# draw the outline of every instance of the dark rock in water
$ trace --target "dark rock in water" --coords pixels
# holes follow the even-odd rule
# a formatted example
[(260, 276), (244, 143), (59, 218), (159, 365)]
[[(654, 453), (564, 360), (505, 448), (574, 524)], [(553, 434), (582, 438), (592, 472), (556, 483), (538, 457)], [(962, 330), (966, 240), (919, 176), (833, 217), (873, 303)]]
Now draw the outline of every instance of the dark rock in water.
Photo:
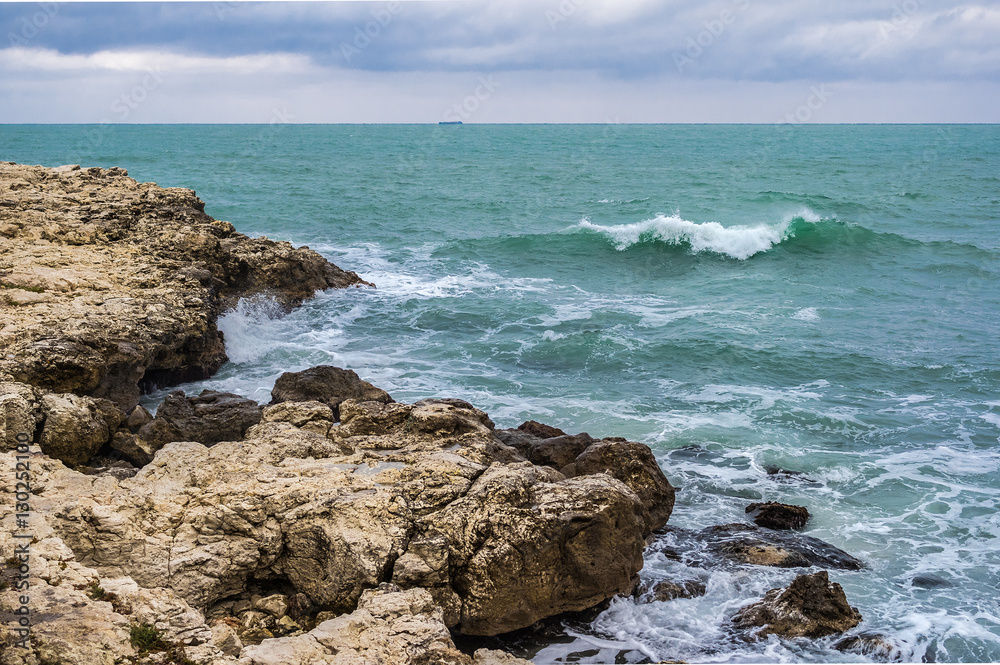
[(745, 511), (758, 526), (781, 530), (800, 529), (804, 527), (809, 517), (809, 512), (805, 507), (774, 502), (767, 502), (763, 503), (753, 503), (746, 507)]
[(912, 580), (911, 585), (917, 587), (927, 589), (942, 588), (946, 588), (954, 586), (952, 582), (944, 578), (934, 574), (928, 573), (915, 576)]
[(780, 482), (789, 483), (799, 483), (814, 487), (819, 487), (823, 484), (809, 477), (802, 472), (783, 469), (772, 465), (764, 466), (764, 468), (770, 479)]
[(652, 601), (667, 601), (679, 598), (691, 598), (703, 596), (706, 592), (706, 587), (704, 583), (696, 580), (684, 580), (677, 582), (666, 580), (655, 583), (648, 591), (648, 595)]
[(263, 408), (254, 401), (235, 394), (208, 390), (204, 390), (199, 396), (187, 397), (181, 390), (170, 393), (158, 409), (155, 419), (140, 428), (135, 440), (142, 449), (154, 452), (168, 443), (178, 441), (194, 441), (208, 445), (224, 441), (240, 441), (248, 429), (260, 422)]
[(759, 640), (771, 634), (786, 638), (805, 637), (816, 638), (843, 632), (859, 624), (862, 619), (860, 612), (849, 604), (840, 584), (830, 582), (826, 570), (807, 575), (799, 575), (786, 589), (773, 589), (767, 592), (761, 601), (742, 607), (732, 619), (737, 628), (750, 631), (750, 639)]
[(589, 445), (576, 459), (572, 465), (575, 476), (607, 473), (630, 487), (641, 499), (647, 515), (647, 532), (651, 532), (667, 523), (674, 506), (676, 492), (664, 475), (648, 446), (618, 438), (607, 438)]
[(395, 402), (387, 392), (362, 379), (353, 371), (331, 366), (316, 366), (300, 372), (286, 372), (279, 377), (272, 391), (271, 405), (289, 401), (317, 401), (328, 405), (333, 411), (336, 419), (340, 421), (339, 406), (345, 399), (352, 399), (360, 402), (373, 401), (387, 404)]
[(780, 532), (742, 524), (731, 524), (711, 527), (701, 532), (716, 540), (709, 545), (719, 554), (739, 563), (780, 567), (804, 567), (813, 566), (836, 569), (859, 570), (865, 566), (862, 562), (844, 551), (819, 539), (808, 536)]
[(777, 531), (740, 523), (712, 526), (697, 532), (668, 526), (656, 531), (664, 538), (652, 547), (667, 556), (684, 562), (688, 565), (710, 568), (725, 563), (730, 563), (779, 567), (805, 567), (814, 566), (832, 569), (859, 570), (865, 566), (861, 561), (836, 547), (819, 539), (795, 533)]
[(566, 433), (560, 429), (532, 420), (523, 423), (516, 428), (519, 430), (543, 439), (553, 438), (566, 435)]
[(884, 636), (876, 633), (862, 633), (857, 635), (842, 639), (834, 644), (833, 648), (843, 652), (861, 655), (872, 659), (877, 662), (902, 662), (902, 652)]

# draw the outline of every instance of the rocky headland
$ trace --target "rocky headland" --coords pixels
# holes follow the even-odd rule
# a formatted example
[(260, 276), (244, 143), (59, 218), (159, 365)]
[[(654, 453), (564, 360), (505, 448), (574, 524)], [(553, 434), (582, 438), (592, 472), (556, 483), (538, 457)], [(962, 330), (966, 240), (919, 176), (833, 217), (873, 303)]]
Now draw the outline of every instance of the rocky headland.
[[(773, 633), (791, 638), (840, 634), (861, 620), (824, 569), (857, 570), (864, 563), (822, 541), (778, 529), (803, 527), (809, 515), (803, 507), (770, 504), (747, 507), (758, 525), (739, 523), (693, 532), (668, 526), (676, 493), (647, 446), (621, 438), (572, 435), (532, 420), (515, 429), (499, 429), (485, 412), (458, 398), (399, 403), (349, 369), (322, 366), (281, 376), (267, 406), (229, 393), (169, 394), (154, 416), (137, 404), (142, 391), (209, 376), (226, 361), (225, 341), (215, 321), (242, 298), (269, 297), (290, 309), (322, 289), (374, 286), (304, 247), (241, 235), (229, 223), (210, 218), (193, 191), (135, 182), (121, 169), (24, 166), (0, 162), (0, 480), (4, 504), (0, 542), (0, 661), (6, 665), (149, 663), (261, 665), (332, 663), (525, 663), (502, 651), (456, 647), (456, 637), (501, 635), (600, 605), (614, 596), (632, 594), (643, 603), (704, 594), (704, 584), (689, 580), (638, 586), (646, 547), (703, 565), (819, 568), (734, 615), (731, 629), (751, 641)], [(882, 647), (875, 638), (846, 638), (844, 648), (870, 654)]]

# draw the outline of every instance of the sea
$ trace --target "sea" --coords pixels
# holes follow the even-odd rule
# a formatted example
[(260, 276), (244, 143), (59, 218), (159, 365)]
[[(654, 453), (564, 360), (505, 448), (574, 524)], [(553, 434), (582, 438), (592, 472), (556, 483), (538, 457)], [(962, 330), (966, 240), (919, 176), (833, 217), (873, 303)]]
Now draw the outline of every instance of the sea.
[[(243, 301), (220, 319), (230, 360), (212, 379), (179, 386), (190, 394), (208, 388), (235, 392), (265, 403), (279, 374), (326, 363), (351, 369), (404, 402), (431, 397), (462, 397), (488, 412), (501, 428), (534, 419), (573, 433), (625, 437), (649, 445), (678, 494), (670, 525), (684, 530), (745, 521), (749, 502), (776, 501), (806, 506), (812, 515), (804, 531), (864, 560), (863, 571), (830, 571), (864, 619), (850, 634), (878, 634), (891, 648), (888, 659), (912, 662), (999, 662), (1000, 654), (1000, 127), (994, 125), (271, 125), (0, 125), (0, 159), (30, 164), (123, 167), (137, 180), (196, 190), (213, 217), (230, 221), (243, 233), (307, 245), (378, 287), (324, 292), (286, 316), (266, 297)], [(727, 622), (740, 607), (787, 583), (804, 570), (727, 566), (705, 569), (650, 548), (641, 580), (694, 579), (706, 584), (705, 596), (653, 602), (617, 597), (595, 617), (566, 623), (559, 638), (519, 648), (536, 663), (750, 662), (867, 662), (872, 657), (834, 649), (837, 639), (744, 641)], [(145, 396), (154, 408), (167, 390)]]

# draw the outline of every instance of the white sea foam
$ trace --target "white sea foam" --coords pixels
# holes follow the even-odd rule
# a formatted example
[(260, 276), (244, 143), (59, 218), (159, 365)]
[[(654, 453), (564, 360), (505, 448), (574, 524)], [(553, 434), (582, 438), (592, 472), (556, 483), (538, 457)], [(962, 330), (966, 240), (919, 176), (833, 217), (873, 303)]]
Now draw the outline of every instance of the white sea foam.
[(605, 235), (613, 241), (617, 249), (622, 250), (647, 240), (656, 240), (674, 245), (688, 243), (694, 253), (706, 251), (723, 254), (742, 261), (781, 242), (787, 235), (791, 220), (775, 224), (762, 224), (754, 226), (741, 226), (725, 227), (717, 222), (700, 223), (684, 220), (675, 214), (670, 216), (658, 215), (653, 219), (631, 224), (608, 226), (596, 224), (585, 218), (577, 227)]
[(234, 363), (249, 363), (258, 360), (281, 344), (280, 337), (274, 330), (283, 314), (282, 308), (274, 299), (265, 297), (241, 298), (235, 308), (226, 313), (218, 319), (218, 327), (224, 335), (227, 354)]
[(806, 307), (808, 308), (803, 308), (797, 311), (791, 318), (804, 321), (816, 321), (820, 319), (820, 317), (815, 307)]

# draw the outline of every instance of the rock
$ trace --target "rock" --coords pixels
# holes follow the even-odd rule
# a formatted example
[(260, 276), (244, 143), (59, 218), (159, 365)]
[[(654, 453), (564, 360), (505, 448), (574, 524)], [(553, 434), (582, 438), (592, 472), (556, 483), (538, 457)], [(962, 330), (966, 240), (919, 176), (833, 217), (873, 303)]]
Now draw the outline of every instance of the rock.
[(637, 582), (636, 574), (642, 566), (642, 534), (644, 513), (640, 500), (619, 481), (603, 474), (552, 482), (552, 477), (539, 476), (535, 467), (526, 464), (490, 467), (473, 485), (465, 495), (425, 521), (424, 531), (440, 533), (449, 539), (449, 568), (453, 571), (451, 586), (462, 599), (460, 631), (473, 635), (491, 635), (522, 628), (553, 614), (586, 609), (615, 594), (630, 592)]
[(134, 434), (138, 432), (141, 427), (153, 421), (154, 417), (147, 409), (141, 405), (136, 405), (128, 414), (125, 421), (125, 426)]
[(441, 617), (441, 613), (428, 592), (422, 589), (399, 590), (391, 585), (383, 585), (381, 589), (365, 591), (355, 611), (324, 622), (305, 635), (268, 640), (243, 650), (240, 665), (282, 665), (322, 663), (333, 665), (353, 665), (359, 663), (392, 663), (396, 665), (438, 664), (463, 665), (529, 665), (527, 661), (482, 650), (473, 659), (457, 650)]
[(640, 497), (646, 512), (646, 531), (650, 533), (666, 524), (672, 512), (676, 492), (664, 475), (649, 447), (642, 444), (619, 438), (607, 438), (589, 445), (573, 462), (575, 476), (606, 473), (623, 482)]
[(325, 436), (335, 421), (333, 410), (327, 405), (317, 401), (308, 401), (304, 402), (282, 402), (278, 404), (264, 407), (262, 418), (263, 422), (286, 422), (304, 430), (312, 431)]
[(385, 403), (394, 402), (388, 393), (363, 380), (353, 371), (330, 366), (318, 366), (299, 372), (286, 372), (279, 377), (272, 391), (271, 405), (283, 402), (303, 402), (316, 401), (327, 405), (332, 409), (335, 420), (340, 420), (339, 407), (345, 399), (352, 399), (359, 402), (370, 401)]
[(212, 445), (221, 441), (234, 441), (242, 439), (247, 430), (262, 419), (262, 407), (252, 400), (231, 393), (203, 390), (200, 395), (187, 398), (181, 390), (169, 394), (160, 406), (154, 419), (141, 427), (136, 436), (139, 446), (145, 450), (157, 451), (168, 443), (176, 441), (195, 441), (207, 445)]
[(587, 432), (576, 435), (565, 435), (539, 441), (531, 445), (527, 453), (527, 459), (537, 465), (547, 465), (559, 471), (575, 461), (577, 457), (585, 451), (595, 440)]
[(836, 547), (816, 538), (766, 529), (744, 524), (731, 524), (706, 528), (697, 536), (706, 542), (711, 551), (736, 563), (780, 567), (805, 567), (814, 566), (833, 569), (860, 570), (865, 566), (861, 561)]
[(237, 305), (240, 298), (269, 293), (284, 310), (311, 296), (316, 290), (368, 284), (353, 273), (343, 271), (312, 250), (238, 234), (230, 223), (214, 220), (204, 213), (205, 204), (189, 190), (136, 182), (120, 169), (62, 170), (0, 162), (0, 225), (4, 262), (0, 271), (0, 375), (53, 392), (109, 399), (125, 412), (133, 410), (141, 390), (210, 376), (226, 361), (225, 347), (215, 321), (222, 312)]
[(692, 598), (705, 595), (706, 591), (706, 587), (704, 583), (696, 580), (685, 580), (678, 582), (664, 580), (653, 585), (649, 592), (650, 597), (655, 601), (667, 601), (679, 598)]
[(518, 426), (517, 429), (542, 439), (546, 439), (563, 436), (567, 433), (559, 429), (533, 420), (529, 420)]
[(920, 588), (928, 589), (947, 588), (955, 586), (954, 583), (938, 575), (930, 573), (925, 573), (914, 576), (911, 581), (912, 586)]
[(275, 594), (262, 598), (252, 604), (254, 608), (265, 612), (279, 619), (287, 615), (289, 610), (289, 600), (288, 596), (281, 594)]
[(803, 472), (784, 469), (774, 465), (769, 465), (764, 467), (769, 479), (783, 483), (797, 483), (812, 487), (823, 487), (821, 483), (809, 477)]
[[(631, 592), (640, 571), (648, 516), (641, 498), (628, 486), (605, 472), (568, 479), (550, 467), (531, 465), (494, 437), (488, 415), (461, 400), (431, 400), (409, 404), (345, 401), (341, 406), (343, 422), (325, 437), (282, 422), (263, 422), (250, 428), (242, 441), (223, 441), (209, 448), (195, 442), (170, 442), (131, 480), (82, 476), (59, 465), (33, 468), (37, 485), (51, 488), (52, 503), (38, 509), (74, 551), (106, 576), (127, 575), (144, 588), (167, 587), (199, 611), (244, 592), (250, 579), (280, 579), (322, 609), (350, 613), (366, 590), (398, 575), (399, 586), (426, 587), (444, 610), (445, 622), (471, 634), (494, 634), (528, 626), (541, 618), (591, 607), (616, 594)], [(244, 645), (274, 634), (274, 626), (259, 622), (240, 635)]]
[(733, 618), (734, 625), (740, 629), (750, 631), (751, 639), (760, 640), (771, 634), (786, 638), (805, 637), (816, 638), (843, 632), (859, 624), (862, 619), (860, 612), (849, 604), (841, 586), (830, 582), (826, 570), (807, 575), (799, 575), (786, 589), (773, 589), (767, 592), (761, 601), (741, 608)]
[(846, 637), (833, 644), (833, 648), (846, 653), (851, 653), (864, 656), (876, 662), (899, 662), (903, 660), (901, 650), (884, 636), (876, 633), (861, 633), (850, 637)]
[(809, 512), (805, 507), (774, 502), (766, 502), (764, 503), (753, 503), (746, 507), (745, 511), (758, 526), (774, 529), (783, 530), (800, 529), (804, 527), (809, 518)]
[(133, 465), (137, 467), (141, 467), (151, 462), (158, 448), (154, 448), (152, 444), (136, 437), (119, 429), (113, 436), (109, 445), (114, 452)]
[(238, 657), (243, 648), (243, 645), (234, 628), (223, 621), (212, 623), (211, 629), (212, 633), (212, 644), (220, 651), (226, 655)]
[(41, 400), (45, 420), (39, 440), (39, 444), (45, 453), (68, 464), (82, 464), (97, 453), (103, 445), (109, 442), (121, 419), (121, 415), (117, 407), (108, 400), (83, 397), (71, 394), (56, 394), (50, 393), (43, 396)]

